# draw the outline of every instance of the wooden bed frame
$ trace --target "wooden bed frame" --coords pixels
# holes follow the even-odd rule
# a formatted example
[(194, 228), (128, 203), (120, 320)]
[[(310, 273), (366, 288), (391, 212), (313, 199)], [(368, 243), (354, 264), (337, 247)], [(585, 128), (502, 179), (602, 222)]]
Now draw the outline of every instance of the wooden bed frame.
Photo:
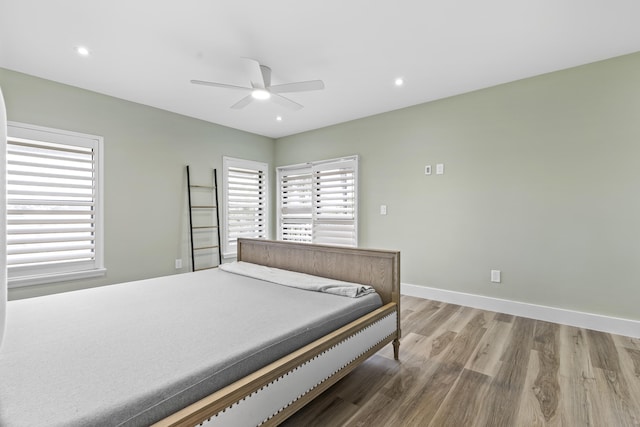
[(382, 307), (284, 357), (156, 423), (155, 427), (168, 427), (204, 425), (226, 411), (267, 389), (272, 385), (300, 368), (367, 330), (371, 333), (376, 324), (394, 318), (395, 325), (391, 327), (392, 331), (376, 339), (376, 344), (359, 351), (356, 358), (347, 362), (318, 384), (312, 384), (306, 392), (292, 401), (285, 400), (277, 413), (268, 415), (255, 425), (278, 425), (343, 377), (387, 344), (394, 343), (394, 357), (398, 360), (400, 332), (400, 252), (394, 251), (372, 250), (253, 239), (238, 239), (237, 260), (325, 277), (364, 284), (373, 286), (382, 298)]

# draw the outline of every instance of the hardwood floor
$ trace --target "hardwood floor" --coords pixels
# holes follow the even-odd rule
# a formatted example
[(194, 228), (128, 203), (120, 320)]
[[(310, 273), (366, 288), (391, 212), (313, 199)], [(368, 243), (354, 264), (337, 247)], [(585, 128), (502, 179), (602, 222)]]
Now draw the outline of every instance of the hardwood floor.
[(410, 297), (402, 296), (402, 336), (399, 362), (394, 360), (391, 345), (382, 350), (288, 420), (282, 426), (456, 426), (517, 426), (619, 427), (640, 426), (640, 340), (621, 336)]

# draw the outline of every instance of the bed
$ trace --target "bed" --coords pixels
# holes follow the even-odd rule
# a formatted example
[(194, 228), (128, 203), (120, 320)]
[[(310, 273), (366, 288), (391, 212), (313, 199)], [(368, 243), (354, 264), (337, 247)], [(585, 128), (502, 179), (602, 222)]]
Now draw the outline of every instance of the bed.
[[(269, 267), (373, 286), (378, 292), (354, 299), (308, 291), (300, 300), (301, 291), (262, 280), (221, 271), (190, 273), (9, 303), (6, 342), (0, 353), (0, 425), (83, 425), (158, 426), (277, 425), (385, 345), (393, 342), (396, 358), (399, 345), (399, 253), (259, 240), (239, 239), (237, 261), (261, 268)], [(270, 321), (294, 327), (284, 337)], [(246, 335), (237, 334), (241, 319), (248, 319)], [(222, 347), (236, 359), (217, 360)], [(244, 304), (252, 308), (244, 311), (237, 308)], [(209, 321), (214, 310), (216, 322)]]

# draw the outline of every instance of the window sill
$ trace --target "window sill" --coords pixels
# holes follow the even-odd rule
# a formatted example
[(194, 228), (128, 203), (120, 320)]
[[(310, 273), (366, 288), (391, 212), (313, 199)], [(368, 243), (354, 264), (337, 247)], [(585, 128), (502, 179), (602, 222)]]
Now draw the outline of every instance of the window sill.
[(16, 288), (42, 284), (46, 284), (65, 281), (79, 280), (83, 279), (99, 277), (106, 275), (106, 268), (100, 268), (96, 269), (73, 272), (54, 274), (45, 274), (41, 275), (10, 278), (8, 281), (8, 288)]
[(230, 252), (228, 253), (223, 253), (222, 256), (223, 260), (229, 260), (236, 259), (237, 257), (237, 253), (235, 252)]

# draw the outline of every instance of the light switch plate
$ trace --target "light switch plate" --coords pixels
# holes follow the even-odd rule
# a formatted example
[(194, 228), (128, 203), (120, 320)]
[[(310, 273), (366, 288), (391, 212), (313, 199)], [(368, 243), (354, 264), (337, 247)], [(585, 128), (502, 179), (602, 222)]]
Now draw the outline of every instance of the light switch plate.
[(385, 205), (380, 205), (380, 215), (387, 215), (387, 206)]
[(431, 165), (426, 165), (425, 168), (425, 175), (431, 175)]
[(444, 174), (444, 164), (437, 164), (436, 167), (436, 173), (437, 175), (441, 175)]

